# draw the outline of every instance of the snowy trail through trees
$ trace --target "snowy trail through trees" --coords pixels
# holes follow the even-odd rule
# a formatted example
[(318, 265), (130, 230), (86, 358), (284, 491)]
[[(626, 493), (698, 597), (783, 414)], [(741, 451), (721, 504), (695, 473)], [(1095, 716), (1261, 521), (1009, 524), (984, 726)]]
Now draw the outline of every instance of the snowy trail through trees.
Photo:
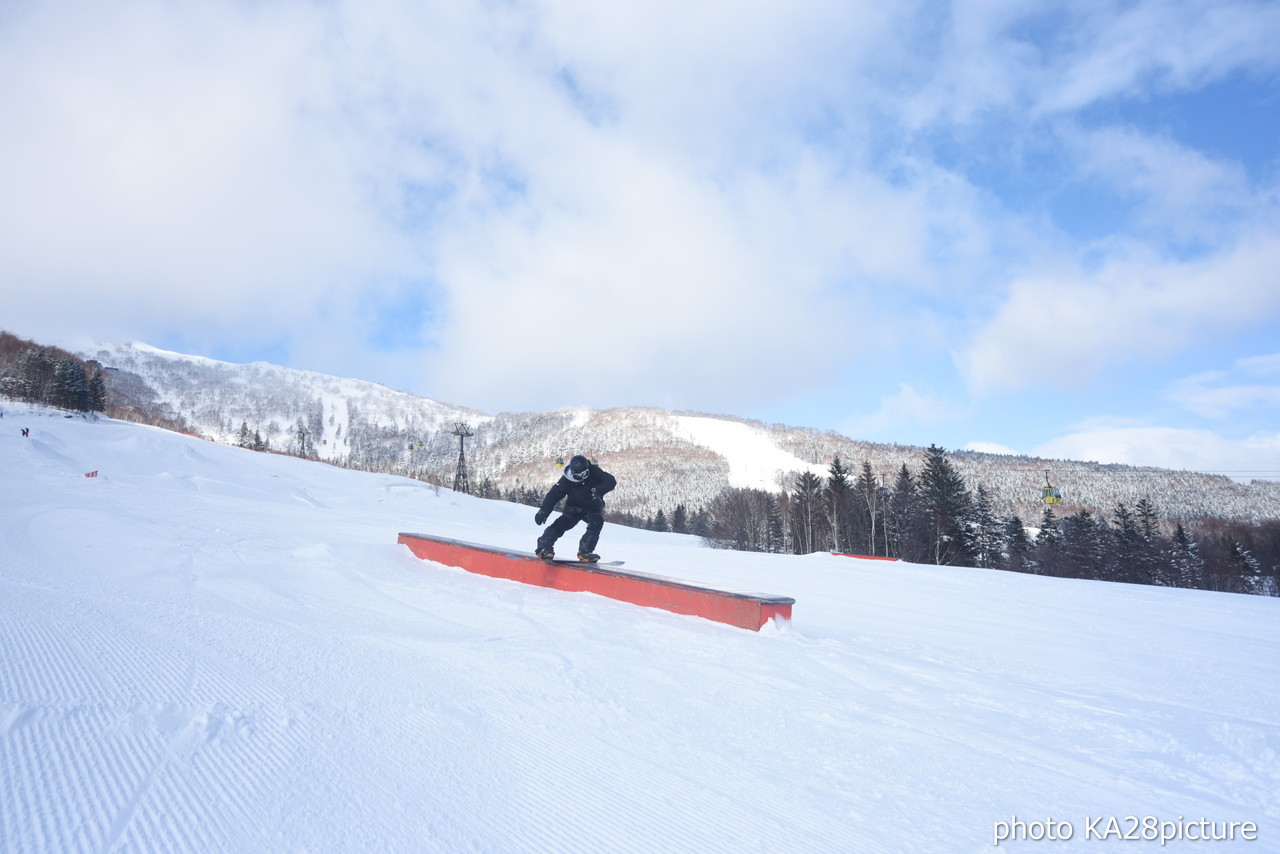
[[(606, 526), (600, 550), (646, 572), (796, 597), (792, 628), (753, 632), (604, 599), (499, 581), (418, 560), (394, 541), (402, 529), (527, 550), (537, 532), (527, 508), (457, 495), (416, 482), (215, 445), (139, 425), (66, 419), (33, 411), (6, 414), (0, 449), (0, 836), (5, 851), (676, 851), (989, 851), (994, 824), (1014, 818), (1072, 821), (1076, 837), (1061, 850), (1097, 850), (1084, 836), (1087, 817), (1127, 815), (1256, 822), (1259, 841), (1245, 850), (1280, 850), (1279, 600), (813, 555), (798, 557), (705, 550), (689, 537)], [(1173, 843), (1164, 850), (1205, 850), (1203, 843)]]

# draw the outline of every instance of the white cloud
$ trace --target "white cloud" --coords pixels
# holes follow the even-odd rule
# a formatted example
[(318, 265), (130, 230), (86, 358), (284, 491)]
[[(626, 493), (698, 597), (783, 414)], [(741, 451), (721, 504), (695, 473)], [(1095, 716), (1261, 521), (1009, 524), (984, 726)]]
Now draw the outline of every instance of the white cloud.
[(931, 56), (930, 62), (917, 62), (904, 75), (910, 85), (899, 91), (897, 86), (890, 86), (906, 126), (918, 128), (941, 122), (967, 126), (982, 120), (984, 114), (1025, 104), (1028, 86), (1037, 78), (1036, 69), (1041, 60), (1035, 47), (1011, 34), (1011, 30), (1034, 16), (1027, 4), (1013, 0), (964, 0), (948, 5), (949, 20), (939, 26), (937, 7), (924, 6), (918, 11), (922, 18), (915, 23), (927, 44), (915, 43), (917, 52)]
[(586, 90), (616, 108), (611, 115), (646, 148), (678, 153), (709, 169), (746, 160), (775, 162), (779, 149), (793, 144), (796, 125), (866, 101), (870, 94), (860, 84), (885, 46), (896, 41), (902, 13), (891, 5), (861, 0), (836, 4), (828, 0), (797, 0), (788, 4), (750, 3), (716, 0), (692, 5), (678, 0), (637, 3), (600, 3), (589, 0), (558, 0), (543, 5), (539, 36), (545, 40), (549, 54), (572, 71)]
[(1190, 411), (1202, 416), (1219, 420), (1242, 415), (1245, 411), (1260, 409), (1280, 410), (1280, 385), (1241, 382), (1248, 377), (1274, 377), (1280, 373), (1280, 355), (1267, 355), (1238, 360), (1231, 371), (1215, 371), (1203, 372), (1175, 381), (1169, 391), (1169, 398)]
[[(598, 401), (624, 388), (641, 401), (663, 401), (672, 384), (698, 388), (706, 406), (740, 402), (768, 387), (794, 382), (795, 371), (788, 352), (802, 352), (811, 376), (838, 370), (844, 347), (840, 334), (816, 334), (830, 319), (851, 316), (851, 300), (830, 284), (840, 247), (868, 238), (854, 233), (825, 247), (813, 237), (784, 248), (763, 224), (788, 228), (787, 219), (758, 221), (760, 206), (751, 200), (745, 210), (678, 163), (656, 158), (621, 137), (586, 130), (570, 137), (574, 156), (527, 163), (535, 190), (510, 212), (485, 211), (482, 220), (460, 222), (458, 232), (441, 241), (439, 276), (449, 293), (449, 320), (439, 356), (430, 367), (438, 385), (533, 406), (555, 394), (559, 403)], [(906, 276), (913, 272), (914, 258), (895, 258), (890, 247), (908, 242), (883, 222), (867, 262)], [(850, 205), (844, 221), (867, 213)]]
[[(871, 175), (827, 151), (808, 155), (797, 88), (816, 87), (835, 97), (858, 88), (826, 61), (856, 69), (889, 24), (877, 3), (833, 15), (825, 3), (774, 9), (617, 9), (571, 3), (470, 9), (390, 1), (379, 4), (241, 6), (202, 1), (176, 7), (137, 2), (87, 7), (67, 2), (27, 8), (13, 18), (0, 60), (2, 76), (30, 83), (0, 91), (0, 108), (11, 121), (0, 141), (0, 258), (25, 289), (5, 307), (5, 322), (26, 333), (66, 321), (141, 338), (173, 326), (219, 334), (292, 340), (293, 351), (350, 350), (351, 342), (313, 343), (344, 332), (332, 315), (405, 278), (420, 280), (443, 300), (417, 338), (432, 346), (425, 368), (446, 395), (479, 392), (485, 404), (545, 402), (547, 370), (528, 353), (582, 311), (602, 330), (558, 382), (562, 394), (592, 398), (624, 381), (640, 398), (676, 383), (746, 395), (791, 379), (784, 348), (802, 338), (819, 372), (837, 370), (838, 337), (809, 335), (813, 325), (851, 315), (850, 281), (927, 282), (934, 273), (924, 254), (939, 245), (928, 214), (941, 195), (926, 182), (903, 187)], [(352, 312), (346, 333), (357, 341), (369, 331)]]
[(921, 392), (907, 384), (901, 383), (896, 394), (882, 399), (878, 410), (872, 414), (849, 417), (839, 428), (841, 433), (859, 439), (888, 440), (918, 426), (935, 424), (960, 417), (963, 413), (957, 405), (928, 391)]
[(1266, 377), (1280, 375), (1280, 353), (1243, 358), (1236, 361), (1234, 366), (1240, 371), (1249, 375)]
[(1274, 3), (1245, 1), (1207, 3), (1160, 0), (1143, 0), (1132, 4), (1100, 3), (1075, 5), (1075, 25), (1067, 31), (1068, 49), (1050, 60), (1043, 81), (1054, 81), (1054, 86), (1044, 86), (1037, 95), (1038, 112), (1073, 112), (1115, 96), (1136, 96), (1148, 92), (1195, 88), (1238, 69), (1273, 70), (1280, 64), (1274, 45), (1275, 35), (1280, 29), (1280, 10)]
[(251, 9), (201, 4), (166, 7), (128, 4), (53, 4), (16, 13), (0, 59), (0, 76), (23, 84), (3, 87), (0, 102), (8, 129), (0, 140), (0, 181), (7, 189), (0, 207), (0, 249), (7, 271), (28, 287), (19, 313), (35, 314), (55, 308), (105, 320), (123, 314), (239, 323), (251, 304), (270, 316), (293, 310), (349, 277), (366, 273), (371, 259), (386, 256), (385, 270), (396, 267), (396, 247), (381, 234), (359, 181), (359, 159), (320, 117), (306, 114), (314, 77), (326, 74), (316, 59), (324, 22), (287, 5)]
[(1275, 478), (1280, 472), (1280, 433), (1265, 433), (1239, 439), (1229, 438), (1208, 430), (1144, 426), (1109, 425), (1100, 423), (1082, 425), (1077, 431), (1051, 440), (1033, 449), (1032, 453), (1040, 457), (1138, 465), (1226, 474), (1242, 481), (1258, 478)]
[(1108, 365), (1130, 361), (1156, 361), (1195, 339), (1273, 323), (1280, 312), (1280, 290), (1275, 287), (1275, 270), (1280, 269), (1280, 234), (1264, 234), (1217, 255), (1193, 262), (1159, 262), (1139, 257), (1121, 258), (1093, 273), (1081, 271), (1033, 275), (1014, 282), (1004, 305), (973, 337), (960, 362), (970, 386), (978, 392), (1086, 384)]
[[(1210, 4), (1186, 0), (1139, 0), (1135, 2), (1055, 3), (1030, 4), (1016, 0), (961, 0), (945, 7), (899, 5), (899, 25), (911, 32), (912, 63), (892, 64), (898, 74), (886, 83), (884, 94), (908, 128), (948, 125), (971, 128), (995, 115), (1028, 118), (1032, 123), (1081, 111), (1108, 101), (1197, 89), (1237, 71), (1270, 75), (1280, 64), (1274, 44), (1280, 29), (1280, 8), (1265, 0), (1225, 0)], [(893, 47), (903, 43), (890, 41), (881, 54), (893, 58)]]
[(1137, 206), (1129, 228), (1145, 235), (1166, 236), (1180, 242), (1211, 240), (1216, 243), (1238, 230), (1241, 221), (1251, 216), (1263, 221), (1273, 215), (1263, 201), (1253, 196), (1245, 170), (1240, 163), (1217, 160), (1166, 138), (1152, 136), (1129, 128), (1112, 127), (1095, 130), (1072, 129), (1063, 131), (1064, 140), (1075, 155), (1082, 177), (1099, 182), (1107, 192)]

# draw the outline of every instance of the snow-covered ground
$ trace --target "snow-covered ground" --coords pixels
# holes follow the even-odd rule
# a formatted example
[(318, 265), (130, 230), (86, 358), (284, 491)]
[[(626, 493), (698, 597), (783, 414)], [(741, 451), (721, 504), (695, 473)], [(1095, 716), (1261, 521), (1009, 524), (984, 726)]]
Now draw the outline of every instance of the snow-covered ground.
[[(992, 851), (998, 833), (1072, 835), (1070, 842), (1002, 841), (997, 850), (1280, 851), (1280, 600), (828, 557), (786, 557), (704, 550), (693, 539), (607, 526), (599, 550), (641, 571), (796, 597), (792, 627), (757, 633), (596, 597), (522, 586), (420, 561), (394, 541), (401, 530), (529, 549), (537, 532), (531, 508), (469, 498), (410, 481), (225, 447), (136, 425), (73, 419), (5, 406), (0, 442), (0, 851), (881, 852)], [(1120, 841), (1176, 829), (1183, 841)], [(1235, 841), (1186, 841), (1217, 829)]]

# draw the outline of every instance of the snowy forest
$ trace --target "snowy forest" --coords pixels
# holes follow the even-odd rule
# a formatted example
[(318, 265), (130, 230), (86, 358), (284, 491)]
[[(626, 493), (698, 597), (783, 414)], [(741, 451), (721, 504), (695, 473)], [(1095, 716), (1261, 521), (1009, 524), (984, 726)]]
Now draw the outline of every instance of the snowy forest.
[[(255, 450), (323, 460), (342, 467), (402, 475), (446, 487), (455, 487), (462, 462), (463, 488), (477, 496), (537, 505), (560, 473), (555, 462), (578, 452), (598, 459), (621, 483), (610, 499), (608, 519), (614, 523), (701, 536), (710, 547), (785, 553), (838, 552), (929, 563), (1280, 596), (1280, 484), (1261, 480), (1246, 484), (1204, 473), (862, 442), (834, 433), (720, 416), (637, 407), (491, 415), (363, 382), (262, 364), (236, 365), (133, 345), (109, 345), (78, 355), (0, 332), (0, 396), (86, 413), (100, 412)], [(751, 447), (706, 439), (707, 430), (753, 440)], [(743, 474), (763, 453), (769, 457), (766, 475), (746, 479)], [(1051, 487), (1055, 503), (1042, 500)], [(468, 434), (460, 448), (459, 426)]]
[[(930, 446), (918, 474), (903, 465), (890, 487), (881, 484), (868, 462), (855, 472), (836, 457), (825, 479), (807, 472), (798, 476), (792, 489), (778, 494), (751, 489), (727, 489), (688, 522), (688, 532), (702, 535), (709, 546), (752, 551), (808, 553), (820, 550), (899, 559), (915, 563), (979, 567), (1053, 576), (1280, 596), (1280, 522), (1246, 523), (1204, 518), (1191, 522), (1164, 520), (1153, 500), (1145, 496), (1132, 505), (1118, 501), (1108, 514), (1085, 509), (1061, 517), (1048, 502), (1032, 528), (1017, 514), (999, 516), (984, 485), (971, 489), (943, 448)], [(665, 517), (647, 526), (667, 530)]]
[(46, 405), (77, 413), (104, 412), (107, 407), (108, 397), (102, 366), (94, 362), (88, 362), (60, 348), (40, 346), (0, 330), (0, 396), (15, 400)]

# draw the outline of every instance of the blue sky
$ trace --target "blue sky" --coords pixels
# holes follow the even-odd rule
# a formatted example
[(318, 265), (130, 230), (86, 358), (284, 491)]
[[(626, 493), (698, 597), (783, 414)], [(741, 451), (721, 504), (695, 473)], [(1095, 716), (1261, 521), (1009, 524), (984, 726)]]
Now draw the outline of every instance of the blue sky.
[(0, 329), (48, 340), (127, 339), (231, 361), (263, 360), (364, 379), (488, 411), (647, 405), (718, 412), (843, 432), (856, 438), (1271, 475), (1280, 474), (1280, 43), (1280, 5), (1273, 2), (827, 2), (445, 2), (186, 2), (45, 0), (0, 11), (0, 187)]

